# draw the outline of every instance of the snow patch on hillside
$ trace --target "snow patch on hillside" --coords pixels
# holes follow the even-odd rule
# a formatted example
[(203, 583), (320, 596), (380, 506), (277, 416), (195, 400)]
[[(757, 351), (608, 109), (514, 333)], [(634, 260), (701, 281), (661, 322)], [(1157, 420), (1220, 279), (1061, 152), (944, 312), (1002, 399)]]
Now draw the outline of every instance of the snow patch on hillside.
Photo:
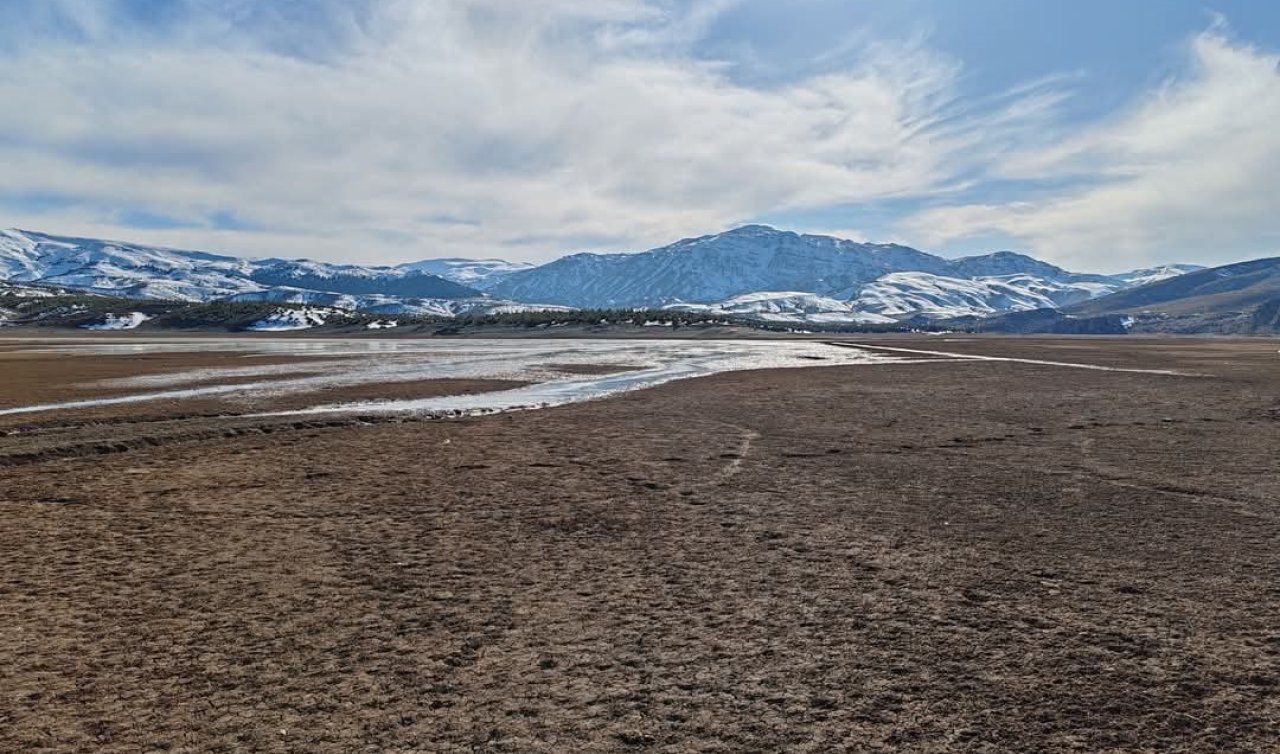
[(483, 291), (496, 284), (502, 279), (514, 273), (533, 268), (535, 265), (528, 263), (510, 262), (498, 259), (439, 258), (423, 260), (399, 265), (397, 269), (429, 273)]
[(324, 325), (332, 316), (343, 314), (339, 310), (328, 308), (317, 308), (306, 307), (298, 309), (279, 309), (266, 317), (251, 324), (246, 329), (253, 331), (274, 332), (301, 330)]
[(570, 311), (570, 308), (551, 305), (526, 304), (486, 298), (449, 299), (427, 298), (407, 298), (377, 294), (341, 294), (285, 287), (278, 287), (267, 290), (240, 294), (227, 298), (231, 301), (265, 301), (308, 305), (380, 315), (425, 316), (452, 318), (459, 316), (531, 312), (536, 311)]
[(881, 324), (895, 322), (892, 318), (874, 313), (857, 311), (847, 302), (806, 292), (788, 291), (769, 291), (741, 295), (713, 304), (670, 304), (665, 309), (787, 323), (868, 324)]
[(122, 297), (202, 302), (282, 288), (344, 293), (353, 291), (405, 295), (475, 295), (475, 291), (427, 273), (408, 269), (280, 259), (253, 260), (200, 252), (93, 239), (54, 236), (30, 231), (0, 230), (0, 280), (62, 286)]
[(1018, 274), (965, 279), (914, 272), (902, 272), (885, 275), (864, 287), (852, 302), (854, 310), (899, 318), (921, 315), (936, 318), (987, 316), (998, 312), (1019, 311), (1064, 306), (1118, 290), (1124, 285), (1095, 282), (1062, 282), (1049, 280), (1026, 274)]
[(82, 325), (83, 329), (99, 331), (118, 331), (135, 329), (151, 317), (143, 313), (135, 311), (120, 315), (112, 314), (107, 314), (104, 319), (96, 323)]
[(1128, 272), (1115, 277), (1135, 287), (1161, 281), (1180, 276), (1187, 273), (1205, 269), (1203, 266), (1191, 264), (1170, 264)]
[(58, 292), (52, 290), (14, 284), (0, 283), (0, 295), (18, 298), (50, 298), (58, 295)]

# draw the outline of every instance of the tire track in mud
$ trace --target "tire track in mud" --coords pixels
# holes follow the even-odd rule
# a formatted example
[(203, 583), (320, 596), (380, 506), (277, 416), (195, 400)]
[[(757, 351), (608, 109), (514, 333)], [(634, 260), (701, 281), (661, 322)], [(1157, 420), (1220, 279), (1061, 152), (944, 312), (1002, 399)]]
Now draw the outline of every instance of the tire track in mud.
[[(97, 438), (53, 444), (43, 447), (6, 453), (0, 452), (0, 468), (26, 465), (58, 460), (118, 454), (144, 449), (152, 449), (175, 445), (246, 436), (276, 434), (281, 432), (404, 423), (436, 418), (432, 416), (370, 416), (335, 419), (246, 424), (247, 425), (176, 429), (173, 433), (148, 434), (115, 438)], [(91, 428), (96, 425), (88, 424), (77, 428)]]

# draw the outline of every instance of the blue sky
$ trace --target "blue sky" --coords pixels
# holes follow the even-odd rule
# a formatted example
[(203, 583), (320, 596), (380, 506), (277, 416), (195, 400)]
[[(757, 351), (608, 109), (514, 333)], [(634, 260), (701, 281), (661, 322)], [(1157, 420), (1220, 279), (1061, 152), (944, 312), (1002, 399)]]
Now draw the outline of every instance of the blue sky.
[(386, 263), (432, 256), (496, 256), (537, 261), (580, 250), (636, 250), (753, 221), (868, 240), (901, 242), (949, 255), (1014, 247), (1078, 269), (1112, 270), (1178, 260), (1215, 263), (1280, 253), (1280, 72), (1280, 4), (1254, 1), (1114, 0), (539, 0), (6, 0), (0, 14), (0, 225), (241, 253)]

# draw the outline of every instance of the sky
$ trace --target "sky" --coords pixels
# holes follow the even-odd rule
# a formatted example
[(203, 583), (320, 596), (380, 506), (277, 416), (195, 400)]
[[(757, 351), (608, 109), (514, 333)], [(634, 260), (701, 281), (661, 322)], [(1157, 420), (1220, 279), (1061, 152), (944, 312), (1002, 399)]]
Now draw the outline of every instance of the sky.
[(902, 243), (949, 256), (1013, 248), (1073, 269), (1106, 272), (1174, 262), (1217, 264), (1280, 254), (1280, 3), (1251, 0), (283, 0), (3, 0), (0, 17), (0, 226), (241, 254), (385, 264), (448, 255), (540, 261), (579, 251), (633, 251), (751, 223), (868, 241)]

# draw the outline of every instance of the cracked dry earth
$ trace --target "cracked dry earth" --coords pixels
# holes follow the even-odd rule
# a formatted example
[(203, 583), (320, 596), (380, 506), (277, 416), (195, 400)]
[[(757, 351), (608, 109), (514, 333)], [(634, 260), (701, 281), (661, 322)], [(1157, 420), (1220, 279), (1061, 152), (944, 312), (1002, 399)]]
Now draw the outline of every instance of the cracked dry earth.
[(950, 362), (725, 374), (558, 409), (461, 420), (293, 429), (260, 435), (167, 442), (92, 458), (36, 459), (0, 471), (0, 750), (19, 752), (858, 752), (1273, 752), (1280, 749), (1280, 368), (1274, 341), (934, 340), (885, 344), (1197, 373), (1178, 377), (997, 362)]

